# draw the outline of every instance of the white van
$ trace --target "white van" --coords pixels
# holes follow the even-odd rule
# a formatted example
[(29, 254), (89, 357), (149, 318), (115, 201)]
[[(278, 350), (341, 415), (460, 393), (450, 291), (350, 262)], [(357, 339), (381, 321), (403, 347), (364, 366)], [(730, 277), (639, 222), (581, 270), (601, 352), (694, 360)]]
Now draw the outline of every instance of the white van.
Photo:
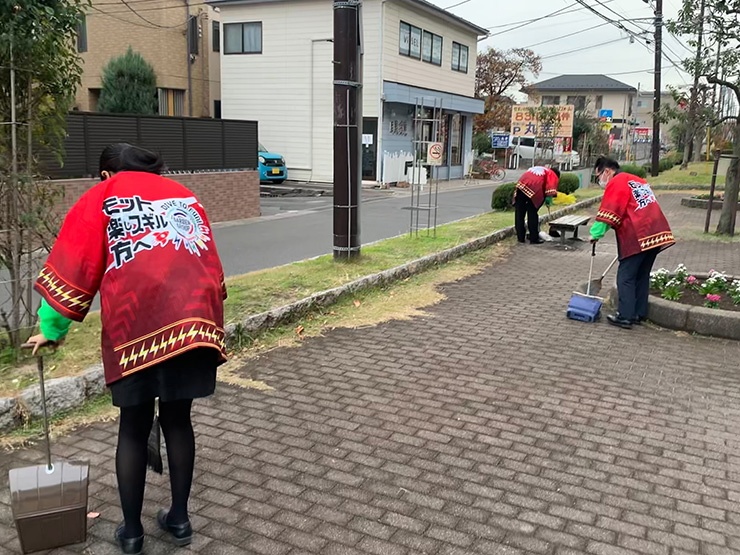
[[(516, 137), (510, 136), (509, 142), (509, 146), (512, 150), (513, 155), (510, 164), (511, 167), (515, 167), (518, 161), (517, 156), (522, 159), (527, 160), (532, 160), (536, 157), (538, 158), (553, 159), (552, 149), (542, 150), (541, 145), (537, 145), (537, 156), (535, 156), (535, 139), (531, 137)], [(580, 163), (580, 156), (576, 151), (572, 151), (571, 158), (572, 167), (577, 167)]]

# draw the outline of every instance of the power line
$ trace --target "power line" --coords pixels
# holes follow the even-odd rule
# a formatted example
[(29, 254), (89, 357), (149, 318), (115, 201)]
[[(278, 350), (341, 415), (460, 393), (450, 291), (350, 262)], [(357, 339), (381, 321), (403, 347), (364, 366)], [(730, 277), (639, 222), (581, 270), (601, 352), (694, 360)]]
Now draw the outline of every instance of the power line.
[(564, 35), (536, 43), (522, 48), (529, 49), (545, 44), (566, 38), (569, 38), (575, 35), (579, 34), (598, 28), (605, 26), (608, 23), (603, 23), (584, 29)]
[(463, 0), (463, 1), (447, 7), (442, 9), (448, 10), (456, 7), (467, 3), (471, 1), (472, 0)]
[[(95, 6), (91, 6), (92, 9), (96, 11), (100, 14), (117, 20), (127, 24), (144, 28), (152, 30), (150, 29), (156, 28), (151, 25), (147, 25), (119, 17), (111, 13), (106, 12), (100, 9)], [(183, 24), (176, 26), (177, 28), (185, 24)]]
[(542, 60), (544, 60), (571, 54), (583, 51), (588, 50), (621, 41), (626, 39), (623, 37), (619, 37), (619, 38), (592, 45), (571, 50), (539, 58)]
[(561, 12), (570, 13), (564, 11), (576, 5), (577, 1), (572, 4), (570, 4), (563, 8), (557, 10), (544, 16), (530, 20), (521, 24), (506, 30), (498, 32), (499, 33), (490, 34), (487, 38), (500, 35), (506, 33), (519, 29), (525, 26), (538, 21), (561, 14)]
[(177, 25), (171, 26), (164, 26), (153, 22), (147, 19), (136, 11), (132, 6), (128, 4), (126, 0), (121, 0), (124, 5), (134, 14), (142, 20), (147, 23), (155, 27), (165, 29), (170, 29), (179, 27), (183, 25), (182, 23)]

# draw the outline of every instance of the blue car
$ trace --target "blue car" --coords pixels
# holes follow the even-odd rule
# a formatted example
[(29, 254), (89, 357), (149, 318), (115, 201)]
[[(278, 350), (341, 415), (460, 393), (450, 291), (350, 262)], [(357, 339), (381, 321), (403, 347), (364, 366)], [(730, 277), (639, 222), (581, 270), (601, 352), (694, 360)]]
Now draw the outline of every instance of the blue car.
[(258, 147), (260, 180), (261, 183), (268, 183), (279, 184), (284, 182), (287, 178), (287, 169), (284, 158), (279, 154), (271, 153), (260, 143)]

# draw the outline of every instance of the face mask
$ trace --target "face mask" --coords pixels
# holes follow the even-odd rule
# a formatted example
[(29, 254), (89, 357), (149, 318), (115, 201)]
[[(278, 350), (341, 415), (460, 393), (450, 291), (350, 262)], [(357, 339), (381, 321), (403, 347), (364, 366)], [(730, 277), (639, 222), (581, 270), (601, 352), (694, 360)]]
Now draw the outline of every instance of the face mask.
[(603, 173), (602, 173), (600, 177), (599, 178), (599, 185), (603, 188), (605, 188), (608, 183), (610, 179), (610, 178)]

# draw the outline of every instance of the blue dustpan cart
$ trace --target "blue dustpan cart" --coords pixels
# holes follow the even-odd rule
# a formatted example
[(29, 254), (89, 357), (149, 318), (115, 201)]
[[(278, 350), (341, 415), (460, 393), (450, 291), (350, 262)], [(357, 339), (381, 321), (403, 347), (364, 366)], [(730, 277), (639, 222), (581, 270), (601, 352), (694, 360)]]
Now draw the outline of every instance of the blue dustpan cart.
[(585, 295), (575, 291), (570, 300), (566, 314), (567, 317), (574, 320), (586, 322), (594, 322), (599, 318), (603, 300), (599, 297), (590, 295), (590, 288), (592, 281), (593, 266), (595, 255), (596, 243), (593, 243), (587, 290)]
[(593, 322), (599, 318), (603, 300), (598, 297), (574, 293), (570, 300), (566, 314), (568, 318), (579, 321), (588, 322)]

